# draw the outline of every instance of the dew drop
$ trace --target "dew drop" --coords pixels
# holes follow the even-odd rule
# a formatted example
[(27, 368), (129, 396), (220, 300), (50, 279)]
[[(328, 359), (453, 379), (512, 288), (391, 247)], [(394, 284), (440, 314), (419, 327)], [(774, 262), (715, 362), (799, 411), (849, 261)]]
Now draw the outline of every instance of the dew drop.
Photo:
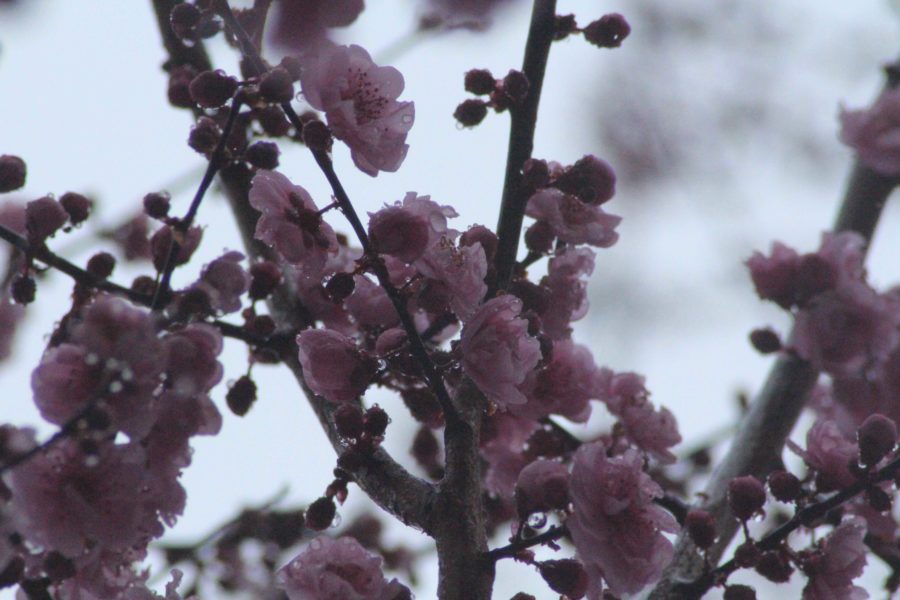
[(330, 526), (335, 528), (340, 526), (342, 519), (340, 513), (336, 512), (333, 520), (332, 521)]
[(539, 530), (545, 527), (547, 523), (547, 515), (544, 513), (533, 513), (527, 518), (526, 523), (527, 526), (533, 529)]

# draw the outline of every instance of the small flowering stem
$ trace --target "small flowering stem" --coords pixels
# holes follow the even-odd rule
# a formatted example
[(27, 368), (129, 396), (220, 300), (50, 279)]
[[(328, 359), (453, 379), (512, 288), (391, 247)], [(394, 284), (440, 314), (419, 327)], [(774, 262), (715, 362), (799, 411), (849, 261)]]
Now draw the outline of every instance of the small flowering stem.
[(227, 120), (217, 144), (211, 156), (206, 170), (185, 216), (175, 224), (164, 267), (151, 304), (151, 310), (160, 310), (163, 299), (168, 296), (170, 281), (181, 246), (178, 240), (180, 234), (185, 235), (193, 223), (200, 205), (208, 189), (211, 185), (219, 169), (223, 166), (226, 147), (240, 109), (241, 101), (236, 97), (232, 102)]
[[(717, 541), (707, 552), (713, 563), (721, 557), (737, 530), (737, 523), (731, 515), (726, 499), (729, 480), (739, 476), (752, 475), (764, 478), (780, 460), (785, 441), (796, 423), (818, 378), (818, 372), (807, 362), (792, 354), (785, 354), (776, 361), (759, 395), (744, 417), (728, 452), (706, 485), (699, 508), (711, 513), (716, 518)], [(834, 232), (855, 231), (866, 239), (866, 251), (888, 197), (900, 182), (897, 178), (880, 175), (857, 160), (852, 170), (845, 194), (833, 228)], [(674, 582), (697, 579), (704, 571), (704, 562), (689, 536), (682, 532), (677, 542), (673, 561), (650, 596), (652, 600), (670, 599)], [(893, 87), (897, 82), (889, 79), (888, 86)]]
[[(756, 546), (763, 551), (776, 549), (791, 533), (803, 526), (809, 526), (826, 516), (829, 512), (855, 497), (873, 485), (893, 478), (900, 468), (900, 457), (896, 457), (877, 471), (821, 501), (807, 505), (796, 512), (790, 520), (771, 531), (757, 542)], [(732, 573), (739, 569), (735, 559), (731, 559), (714, 570), (710, 571), (692, 583), (676, 585), (676, 590), (681, 594), (677, 597), (687, 600), (699, 599), (718, 582), (723, 581)]]
[(523, 550), (532, 547), (555, 541), (568, 535), (568, 529), (563, 525), (552, 527), (546, 531), (536, 536), (509, 544), (509, 545), (494, 549), (488, 552), (485, 557), (489, 562), (496, 562), (501, 559), (514, 557)]
[(556, 0), (535, 0), (527, 39), (522, 71), (529, 82), (527, 95), (521, 105), (510, 106), (511, 124), (504, 185), (497, 229), (498, 243), (495, 260), (498, 289), (504, 289), (513, 275), (527, 200), (526, 191), (522, 187), (522, 170), (525, 163), (532, 155), (538, 109), (547, 61), (555, 30)]
[[(354, 208), (352, 203), (333, 167), (331, 159), (326, 151), (310, 148), (314, 158), (332, 188), (336, 203), (349, 222), (379, 282), (394, 306), (409, 340), (411, 353), (421, 369), (425, 378), (441, 405), (446, 419), (453, 420), (456, 413), (440, 374), (430, 357), (402, 296), (391, 282), (386, 266), (371, 245), (367, 232)], [(226, 0), (216, 0), (215, 5), (216, 11), (223, 19), (237, 39), (243, 53), (259, 76), (267, 70), (266, 65), (254, 43), (233, 14)], [(288, 101), (279, 105), (298, 133), (302, 131), (303, 125), (299, 116)]]

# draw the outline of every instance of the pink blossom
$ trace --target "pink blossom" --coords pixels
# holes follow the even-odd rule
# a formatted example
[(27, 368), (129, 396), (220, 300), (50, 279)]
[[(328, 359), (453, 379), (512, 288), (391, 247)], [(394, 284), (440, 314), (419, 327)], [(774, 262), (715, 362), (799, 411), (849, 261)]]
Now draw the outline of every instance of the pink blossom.
[(483, 304), (463, 329), (460, 342), (462, 368), (466, 374), (487, 397), (504, 409), (511, 405), (523, 404), (528, 400), (518, 388), (533, 369), (541, 358), (540, 345), (536, 339), (528, 335), (528, 322), (518, 317), (522, 306), (521, 300), (511, 295), (502, 295)]
[(867, 545), (863, 542), (867, 531), (865, 521), (858, 517), (847, 518), (830, 533), (822, 543), (820, 553), (814, 552), (803, 567), (810, 579), (803, 591), (803, 600), (864, 600), (870, 596), (863, 588), (853, 585), (853, 580), (861, 575), (866, 564)]
[(195, 323), (167, 335), (164, 340), (168, 355), (167, 372), (167, 389), (183, 397), (195, 396), (207, 393), (222, 379), (223, 367), (217, 359), (223, 348), (222, 334), (212, 326), (202, 323)]
[(515, 494), (518, 514), (521, 520), (533, 513), (560, 509), (564, 509), (568, 504), (569, 471), (561, 462), (544, 459), (539, 459), (527, 465), (519, 472)]
[(619, 239), (615, 229), (621, 221), (621, 217), (606, 213), (600, 206), (587, 204), (576, 197), (565, 193), (555, 188), (542, 188), (529, 199), (526, 211), (527, 215), (536, 219), (546, 221), (560, 240), (572, 244), (587, 244), (604, 248), (612, 246)]
[(897, 326), (900, 321), (900, 303), (888, 296), (880, 295), (864, 284), (858, 283), (817, 295), (796, 315), (793, 346), (801, 357), (807, 360), (816, 368), (837, 375), (847, 375), (857, 373), (868, 365), (880, 359), (884, 359), (897, 341)]
[(358, 275), (354, 277), (355, 285), (353, 293), (345, 301), (345, 306), (348, 312), (360, 327), (389, 327), (399, 323), (399, 316), (396, 309), (384, 289), (379, 284), (364, 276)]
[(767, 257), (756, 251), (751, 258), (746, 261), (757, 293), (760, 298), (773, 301), (788, 310), (794, 302), (794, 280), (799, 263), (799, 256), (796, 251), (778, 242), (773, 242), (771, 250), (771, 254)]
[(591, 413), (590, 400), (604, 397), (606, 390), (598, 386), (600, 373), (588, 349), (569, 340), (554, 341), (551, 361), (539, 370), (529, 374), (521, 389), (528, 399), (527, 404), (514, 406), (510, 409), (517, 415), (538, 420), (552, 414), (562, 415), (575, 422), (586, 422)]
[(337, 403), (353, 401), (363, 394), (371, 382), (374, 371), (374, 364), (359, 351), (354, 341), (338, 332), (325, 329), (307, 329), (298, 335), (299, 358), (306, 382), (313, 391), (331, 401)]
[(99, 401), (98, 407), (109, 414), (115, 428), (134, 438), (140, 438), (148, 432), (156, 418), (156, 402), (154, 398), (167, 357), (165, 348), (157, 336), (154, 318), (146, 311), (133, 308), (121, 300), (101, 295), (83, 311), (80, 321), (74, 321), (67, 342), (48, 350), (31, 376), (35, 402), (43, 417), (54, 424), (62, 425), (91, 401)]
[[(675, 456), (668, 450), (682, 441), (674, 415), (666, 408), (655, 409), (649, 399), (649, 393), (644, 384), (644, 377), (634, 373), (620, 373), (609, 378), (605, 399), (611, 413), (617, 416), (624, 435), (639, 448), (663, 463), (669, 464), (675, 461)], [(605, 379), (601, 374), (598, 379)]]
[(487, 291), (487, 286), (484, 280), (488, 269), (485, 253), (480, 243), (458, 247), (448, 237), (441, 237), (439, 242), (430, 247), (415, 264), (420, 273), (429, 278), (443, 283), (450, 291), (450, 304), (456, 314), (464, 321), (472, 317)]
[(346, 537), (334, 539), (321, 536), (316, 538), (297, 556), (277, 572), (278, 586), (284, 590), (290, 600), (391, 600), (404, 589), (396, 580), (386, 581), (381, 569), (383, 559), (366, 551), (354, 538)]
[(79, 557), (88, 549), (97, 546), (119, 552), (139, 544), (144, 544), (161, 532), (155, 507), (142, 492), (146, 478), (142, 452), (135, 446), (103, 445), (93, 459), (89, 459), (82, 451), (77, 441), (67, 438), (8, 473), (4, 478), (12, 493), (10, 504), (13, 514), (20, 520), (19, 531), (31, 542), (47, 550), (55, 550), (71, 558)]
[(541, 286), (550, 290), (549, 298), (546, 309), (540, 312), (544, 333), (554, 340), (560, 340), (568, 337), (571, 333), (570, 323), (584, 317), (588, 309), (586, 278), (593, 272), (595, 253), (587, 248), (568, 247), (549, 260), (548, 273), (541, 281)]
[(840, 115), (841, 125), (840, 140), (855, 150), (861, 162), (883, 175), (892, 176), (900, 174), (900, 90), (895, 88), (885, 91), (869, 109), (850, 111), (842, 109)]
[(408, 192), (402, 203), (398, 202), (391, 206), (387, 206), (375, 213), (370, 213), (369, 231), (373, 246), (380, 253), (393, 256), (407, 263), (412, 263), (422, 255), (426, 249), (439, 242), (442, 236), (453, 238), (459, 233), (447, 227), (447, 219), (458, 216), (455, 210), (449, 206), (441, 206), (430, 200), (430, 196), (418, 196), (413, 192)]
[(622, 456), (606, 457), (606, 447), (601, 443), (583, 444), (575, 454), (570, 487), (573, 513), (566, 522), (580, 559), (584, 564), (592, 583), (588, 598), (599, 600), (600, 575), (615, 595), (633, 594), (658, 579), (673, 556), (673, 546), (661, 532), (677, 532), (678, 526), (673, 516), (652, 502), (662, 495), (662, 490), (642, 469), (643, 459), (636, 450), (627, 450)]
[(191, 287), (191, 289), (198, 288), (203, 290), (209, 298), (210, 306), (214, 311), (225, 314), (237, 311), (241, 308), (241, 296), (249, 289), (250, 281), (250, 275), (240, 264), (245, 256), (239, 252), (234, 251), (226, 253), (205, 266), (198, 282)]
[(834, 422), (819, 420), (808, 430), (806, 437), (806, 451), (791, 442), (788, 443), (789, 448), (804, 459), (805, 463), (817, 471), (816, 481), (818, 489), (823, 492), (838, 489), (855, 483), (857, 479), (850, 470), (849, 466), (857, 461), (858, 451), (856, 443), (844, 436)]
[(408, 150), (405, 137), (414, 123), (414, 103), (396, 101), (404, 87), (403, 76), (394, 67), (380, 67), (374, 64), (366, 50), (356, 45), (346, 46), (321, 45), (318, 55), (306, 61), (301, 76), (302, 91), (307, 101), (312, 107), (325, 112), (327, 123), (336, 137), (350, 146), (353, 162), (365, 173), (375, 177), (379, 171), (397, 171), (402, 163)]
[(259, 170), (254, 177), (249, 194), (250, 205), (262, 213), (257, 223), (255, 237), (272, 246), (289, 263), (296, 266), (304, 273), (314, 277), (319, 275), (329, 258), (338, 252), (337, 238), (331, 227), (323, 221), (313, 200), (305, 189), (292, 183), (283, 175), (274, 171)]

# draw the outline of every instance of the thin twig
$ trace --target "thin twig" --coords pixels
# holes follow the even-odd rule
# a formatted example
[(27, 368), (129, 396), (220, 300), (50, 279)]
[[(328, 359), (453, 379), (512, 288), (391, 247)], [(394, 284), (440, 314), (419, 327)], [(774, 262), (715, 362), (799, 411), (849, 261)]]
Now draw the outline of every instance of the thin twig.
[(534, 4), (522, 70), (529, 83), (527, 95), (521, 105), (510, 107), (511, 123), (504, 184), (497, 231), (498, 243), (495, 259), (498, 289), (504, 289), (513, 275), (527, 200), (522, 185), (522, 170), (525, 163), (532, 156), (537, 115), (547, 61), (555, 30), (556, 0), (537, 0)]
[(557, 540), (569, 534), (568, 529), (563, 525), (552, 527), (545, 532), (538, 535), (521, 541), (517, 541), (505, 546), (491, 550), (485, 554), (485, 559), (491, 562), (495, 562), (501, 559), (513, 557), (523, 550), (532, 547)]

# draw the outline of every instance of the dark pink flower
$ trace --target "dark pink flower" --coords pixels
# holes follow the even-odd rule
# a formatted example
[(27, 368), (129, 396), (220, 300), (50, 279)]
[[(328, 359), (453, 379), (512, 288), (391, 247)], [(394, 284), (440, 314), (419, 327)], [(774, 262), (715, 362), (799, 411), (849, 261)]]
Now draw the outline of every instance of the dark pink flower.
[(505, 295), (493, 299), (483, 304), (463, 328), (460, 343), (462, 369), (466, 374), (487, 397), (504, 409), (511, 405), (525, 403), (527, 399), (518, 388), (533, 369), (541, 358), (540, 346), (537, 340), (528, 334), (528, 322), (518, 317), (523, 303), (513, 295)]
[(770, 256), (765, 256), (759, 252), (755, 252), (751, 258), (746, 261), (757, 293), (760, 298), (773, 301), (786, 309), (790, 308), (795, 301), (794, 282), (800, 258), (796, 251), (778, 242), (773, 242)]
[(593, 272), (595, 253), (587, 248), (568, 247), (548, 261), (548, 274), (541, 280), (541, 285), (550, 291), (546, 309), (540, 313), (544, 333), (554, 340), (566, 339), (571, 333), (570, 323), (584, 317), (588, 310), (587, 287), (586, 278)]
[(415, 266), (422, 275), (440, 282), (446, 286), (450, 293), (450, 305), (456, 314), (464, 321), (472, 317), (487, 291), (487, 286), (484, 280), (488, 269), (485, 253), (480, 243), (476, 243), (467, 246), (457, 247), (448, 237), (444, 236), (432, 246), (415, 262)]
[(573, 196), (554, 188), (544, 188), (535, 193), (528, 201), (526, 213), (530, 217), (547, 222), (556, 236), (562, 241), (572, 244), (587, 244), (604, 248), (611, 246), (619, 239), (615, 229), (621, 221), (621, 217), (606, 213), (600, 206), (588, 204)]
[(368, 552), (354, 538), (346, 537), (334, 539), (321, 536), (316, 538), (297, 556), (277, 572), (278, 586), (284, 590), (290, 600), (390, 600), (404, 588), (395, 580), (387, 582), (381, 570), (382, 559)]
[(255, 237), (272, 246), (288, 262), (313, 277), (319, 276), (329, 258), (338, 253), (338, 243), (333, 229), (323, 221), (317, 207), (305, 189), (292, 183), (283, 175), (274, 171), (259, 170), (254, 177), (249, 196), (250, 205), (262, 213), (257, 223)]
[(603, 444), (597, 442), (582, 445), (575, 454), (569, 489), (574, 512), (566, 522), (579, 556), (587, 569), (591, 583), (589, 598), (599, 600), (600, 576), (615, 595), (634, 594), (659, 578), (673, 556), (673, 545), (661, 533), (679, 531), (675, 518), (652, 501), (662, 495), (662, 489), (642, 470), (643, 460), (640, 453), (628, 449), (623, 455), (609, 458)]
[(536, 421), (517, 417), (507, 412), (496, 412), (485, 420), (480, 441), (482, 457), (487, 461), (487, 467), (484, 472), (485, 488), (489, 493), (505, 498), (512, 496), (519, 473), (527, 465), (529, 460), (525, 455), (525, 446), (528, 439), (540, 426)]
[(809, 581), (803, 591), (803, 600), (864, 600), (870, 596), (863, 588), (853, 585), (853, 580), (861, 575), (866, 564), (866, 556), (868, 549), (864, 541), (867, 529), (865, 521), (857, 516), (846, 519), (839, 525), (823, 540), (820, 551), (814, 551), (803, 568), (809, 577)]
[(142, 437), (150, 430), (157, 416), (157, 403), (154, 395), (167, 360), (166, 348), (158, 339), (154, 317), (144, 310), (133, 308), (121, 300), (101, 295), (83, 311), (80, 321), (74, 321), (67, 342), (49, 349), (31, 376), (35, 402), (43, 417), (54, 424), (62, 425), (91, 401), (97, 402), (98, 408), (108, 413), (115, 428), (126, 433), (133, 439)]
[(619, 422), (625, 435), (635, 445), (661, 462), (668, 464), (675, 461), (675, 456), (668, 450), (682, 441), (674, 416), (667, 408), (655, 409), (649, 398), (649, 393), (644, 384), (644, 377), (634, 373), (620, 373), (608, 378), (601, 375), (595, 377), (601, 381), (606, 380), (608, 384), (605, 399), (610, 412), (619, 418)]
[(850, 111), (842, 109), (840, 116), (841, 124), (840, 140), (855, 150), (860, 160), (869, 167), (885, 175), (892, 176), (900, 174), (900, 90), (895, 88), (885, 91), (869, 109)]
[(454, 239), (458, 232), (447, 228), (447, 219), (459, 216), (451, 206), (442, 206), (430, 200), (430, 196), (418, 196), (412, 192), (406, 194), (404, 201), (387, 206), (375, 213), (370, 213), (369, 231), (373, 246), (379, 253), (393, 256), (407, 263), (412, 263), (422, 255), (426, 249), (439, 242), (443, 235)]
[(337, 403), (353, 401), (365, 392), (371, 382), (374, 371), (374, 364), (359, 351), (354, 341), (338, 332), (325, 329), (307, 329), (298, 335), (299, 358), (306, 382), (313, 391), (331, 401)]
[(355, 283), (354, 292), (345, 300), (345, 306), (348, 312), (360, 327), (391, 327), (399, 322), (399, 316), (396, 309), (385, 291), (379, 284), (364, 276), (358, 275), (353, 278)]
[(536, 372), (530, 373), (521, 389), (528, 399), (527, 404), (514, 406), (510, 409), (517, 415), (538, 420), (553, 414), (561, 415), (575, 422), (586, 422), (591, 413), (590, 400), (605, 397), (606, 389), (600, 385), (600, 371), (588, 349), (569, 340), (554, 341), (551, 361)]
[(394, 67), (380, 67), (374, 64), (366, 50), (356, 45), (346, 46), (321, 45), (317, 56), (306, 59), (301, 76), (301, 84), (304, 97), (311, 106), (325, 112), (328, 125), (336, 137), (350, 146), (352, 159), (358, 168), (374, 177), (380, 171), (397, 171), (402, 163), (408, 150), (406, 137), (413, 124), (415, 115), (413, 103), (396, 101), (404, 87), (403, 76)]

